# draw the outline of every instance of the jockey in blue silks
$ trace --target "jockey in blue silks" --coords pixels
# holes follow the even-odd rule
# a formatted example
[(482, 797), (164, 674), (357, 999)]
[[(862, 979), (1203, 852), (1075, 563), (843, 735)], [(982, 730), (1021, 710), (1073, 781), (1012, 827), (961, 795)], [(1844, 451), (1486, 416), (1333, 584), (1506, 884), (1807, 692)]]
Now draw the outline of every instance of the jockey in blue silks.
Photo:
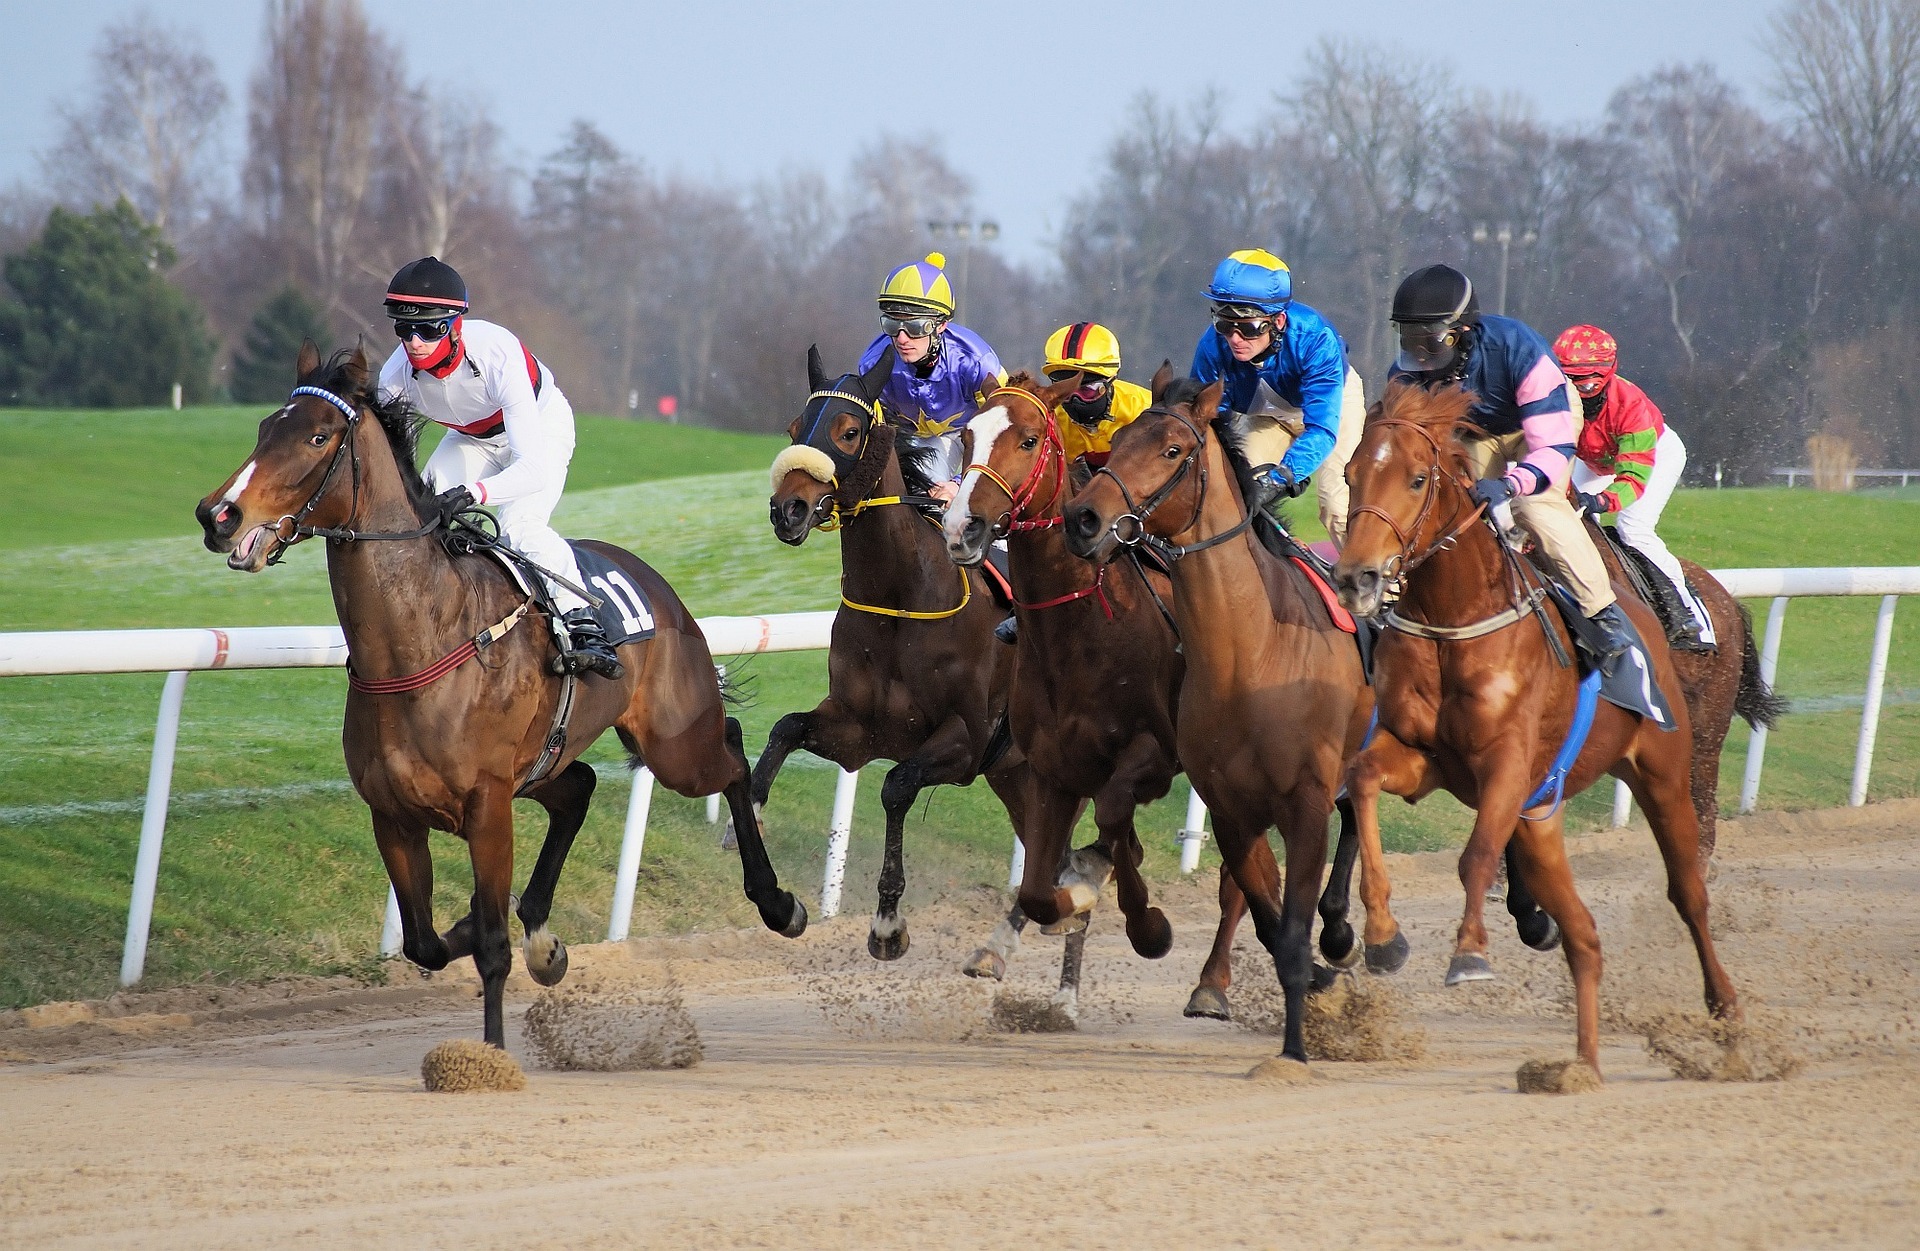
[(1348, 509), (1344, 467), (1360, 437), (1366, 404), (1359, 376), (1348, 363), (1344, 341), (1323, 314), (1292, 299), (1290, 270), (1278, 257), (1260, 248), (1235, 252), (1218, 264), (1206, 294), (1212, 305), (1212, 324), (1197, 343), (1190, 374), (1200, 382), (1225, 381), (1222, 412), (1244, 415), (1242, 446), (1257, 475), (1271, 483), (1282, 500), (1302, 494), (1311, 476), (1318, 474), (1319, 514), (1336, 546), (1344, 542)]

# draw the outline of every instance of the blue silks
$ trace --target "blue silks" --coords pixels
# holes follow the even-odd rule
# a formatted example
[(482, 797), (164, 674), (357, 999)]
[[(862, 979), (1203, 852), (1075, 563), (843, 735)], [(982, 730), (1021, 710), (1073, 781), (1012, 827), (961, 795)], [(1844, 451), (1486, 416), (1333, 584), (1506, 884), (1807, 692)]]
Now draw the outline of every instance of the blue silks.
[(1551, 799), (1556, 810), (1562, 800), (1566, 778), (1586, 742), (1594, 721), (1602, 675), (1596, 666), (1581, 679), (1573, 720), (1568, 733), (1546, 776), (1523, 805), (1523, 812)]

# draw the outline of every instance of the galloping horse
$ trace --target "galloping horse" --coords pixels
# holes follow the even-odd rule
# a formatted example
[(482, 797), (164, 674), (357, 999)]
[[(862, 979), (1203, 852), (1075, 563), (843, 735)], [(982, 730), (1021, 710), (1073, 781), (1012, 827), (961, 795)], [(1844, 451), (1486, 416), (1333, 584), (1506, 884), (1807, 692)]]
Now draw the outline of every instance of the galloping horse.
[(841, 529), (842, 606), (834, 621), (829, 650), (829, 695), (810, 712), (789, 713), (777, 722), (751, 776), (754, 802), (763, 805), (788, 754), (800, 748), (854, 771), (875, 759), (895, 760), (880, 795), (887, 820), (884, 857), (868, 948), (874, 959), (895, 960), (907, 952), (910, 939), (898, 907), (905, 885), (903, 838), (906, 815), (922, 789), (939, 784), (967, 785), (983, 773), (1020, 831), (1026, 764), (1003, 728), (1014, 653), (992, 637), (1001, 616), (981, 571), (954, 568), (939, 529), (912, 504), (894, 444), (896, 427), (882, 418), (877, 401), (894, 360), (890, 347), (867, 374), (828, 379), (816, 348), (807, 355), (811, 395), (788, 431), (793, 442), (773, 462), (770, 520), (780, 541), (797, 546), (816, 528)]
[[(1218, 409), (1222, 388), (1218, 381), (1196, 392), (1193, 383), (1178, 384), (1115, 436), (1109, 461), (1064, 508), (1066, 540), (1073, 553), (1106, 564), (1125, 546), (1146, 542), (1172, 563), (1173, 610), (1187, 662), (1177, 715), (1178, 757), (1213, 814), (1216, 838), (1226, 867), (1244, 893), (1260, 940), (1274, 958), (1287, 1009), (1283, 1054), (1304, 1063), (1304, 997), (1316, 978), (1310, 948), (1311, 921), (1326, 859), (1327, 826), (1346, 760), (1366, 734), (1372, 703), (1357, 650), (1300, 570), (1270, 557), (1248, 532), (1252, 523), (1218, 438), (1209, 436), (1209, 420)], [(1342, 890), (1322, 935), (1322, 952), (1338, 963), (1355, 953)], [(1276, 824), (1285, 842), (1285, 891), (1265, 830)], [(1343, 855), (1353, 836), (1343, 814)]]
[[(1335, 572), (1341, 600), (1352, 612), (1378, 612), (1389, 589), (1400, 588), (1395, 625), (1380, 641), (1375, 671), (1379, 724), (1391, 735), (1377, 739), (1354, 761), (1349, 778), (1368, 772), (1403, 793), (1440, 784), (1478, 811), (1458, 869), (1467, 896), (1450, 975), (1486, 967), (1485, 894), (1511, 838), (1515, 879), (1557, 924), (1576, 991), (1578, 1056), (1596, 1070), (1600, 949), (1594, 921), (1575, 891), (1563, 844), (1564, 796), (1576, 795), (1609, 770), (1626, 781), (1645, 811), (1665, 861), (1669, 897), (1691, 932), (1701, 965), (1707, 1006), (1716, 1016), (1738, 1017), (1738, 1000), (1711, 941), (1697, 819), (1689, 794), (1691, 743), (1687, 707), (1656, 621), (1642, 603), (1622, 595), (1622, 605), (1649, 646), (1653, 674), (1677, 722), (1672, 732), (1602, 700), (1593, 711), (1590, 735), (1556, 786), (1550, 786), (1556, 756), (1575, 717), (1580, 677), (1555, 657), (1572, 653), (1562, 622), (1535, 624), (1522, 583), (1526, 576), (1468, 494), (1467, 461), (1455, 430), (1465, 424), (1473, 396), (1456, 386), (1432, 392), (1395, 382), (1372, 413), (1348, 469), (1351, 507), (1347, 540)], [(1377, 811), (1356, 786), (1359, 820), (1377, 831)]]
[[(484, 986), (484, 1039), (504, 1047), (503, 986), (512, 961), (507, 918), (514, 857), (512, 800), (523, 793), (548, 810), (549, 831), (519, 903), (528, 971), (542, 985), (558, 983), (567, 967), (566, 947), (546, 926), (559, 876), (596, 784), (596, 772), (576, 757), (612, 725), (635, 763), (684, 796), (725, 793), (738, 832), (746, 893), (769, 928), (792, 938), (805, 931), (807, 911), (777, 880), (754, 817), (740, 727), (725, 711), (710, 652), (698, 625), (663, 578), (632, 554), (607, 544), (589, 543), (644, 594), (657, 632), (619, 648), (626, 676), (580, 678), (561, 735), (563, 684), (549, 674), (553, 644), (532, 600), (492, 558), (449, 554), (446, 528), (415, 465), (415, 427), (403, 403), (378, 403), (363, 350), (338, 353), (324, 367), (311, 341), (299, 353), (293, 397), (261, 423), (256, 450), (196, 511), (209, 550), (228, 553), (229, 567), (257, 574), (306, 536), (326, 537), (330, 584), (351, 655), (343, 741), (351, 781), (370, 808), (377, 844), (400, 902), (405, 956), (430, 971), (471, 954)], [(429, 828), (447, 830), (467, 841), (475, 880), (470, 911), (443, 934), (434, 931)]]

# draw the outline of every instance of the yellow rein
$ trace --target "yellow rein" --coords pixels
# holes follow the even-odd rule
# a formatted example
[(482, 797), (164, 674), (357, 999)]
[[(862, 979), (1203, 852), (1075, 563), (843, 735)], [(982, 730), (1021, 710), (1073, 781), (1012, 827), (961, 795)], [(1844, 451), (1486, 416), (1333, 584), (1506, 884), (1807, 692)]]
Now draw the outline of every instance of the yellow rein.
[[(962, 594), (959, 604), (948, 610), (923, 612), (868, 605), (853, 601), (842, 594), (840, 601), (843, 606), (859, 611), (892, 618), (914, 620), (938, 620), (952, 617), (965, 609), (971, 599), (971, 579), (965, 569), (958, 569), (962, 582)], [(837, 512), (832, 519), (815, 527), (819, 530), (829, 531), (837, 529), (847, 520), (868, 508), (906, 503), (901, 496), (887, 497), (870, 497), (861, 501), (845, 513)], [(930, 524), (939, 525), (930, 518), (926, 518)]]

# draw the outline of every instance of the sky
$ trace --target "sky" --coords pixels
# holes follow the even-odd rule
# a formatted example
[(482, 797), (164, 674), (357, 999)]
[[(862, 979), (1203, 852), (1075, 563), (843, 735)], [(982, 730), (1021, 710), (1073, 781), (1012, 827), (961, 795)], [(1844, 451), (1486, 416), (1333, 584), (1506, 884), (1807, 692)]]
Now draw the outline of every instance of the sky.
[[(369, 2), (373, 23), (404, 44), (410, 73), (487, 110), (504, 131), (507, 158), (530, 172), (576, 118), (586, 118), (656, 171), (744, 184), (787, 168), (816, 168), (838, 180), (854, 154), (884, 133), (937, 138), (951, 163), (974, 182), (976, 217), (1002, 225), (1000, 247), (1015, 261), (1044, 261), (1072, 199), (1095, 185), (1103, 152), (1143, 90), (1180, 105), (1217, 90), (1230, 126), (1244, 129), (1270, 110), (1321, 37), (1371, 40), (1445, 66), (1465, 88), (1522, 95), (1550, 123), (1594, 122), (1621, 82), (1670, 62), (1710, 61), (1763, 112), (1777, 111), (1767, 94), (1772, 69), (1759, 44), (1774, 3), (1756, 0), (1623, 0), (1572, 7), (1531, 0), (1303, 3), (1262, 0), (1214, 6), (1134, 0), (1067, 5), (980, 0), (965, 4), (877, 4), (861, 0), (703, 5), (567, 0), (468, 0), (407, 5)], [(58, 102), (83, 100), (91, 75), (90, 55), (102, 28), (144, 9), (202, 39), (232, 97), (226, 151), (237, 161), (243, 151), (246, 83), (260, 54), (266, 0), (66, 0), (11, 6), (0, 59), (0, 186), (39, 181), (38, 156), (56, 139)]]

